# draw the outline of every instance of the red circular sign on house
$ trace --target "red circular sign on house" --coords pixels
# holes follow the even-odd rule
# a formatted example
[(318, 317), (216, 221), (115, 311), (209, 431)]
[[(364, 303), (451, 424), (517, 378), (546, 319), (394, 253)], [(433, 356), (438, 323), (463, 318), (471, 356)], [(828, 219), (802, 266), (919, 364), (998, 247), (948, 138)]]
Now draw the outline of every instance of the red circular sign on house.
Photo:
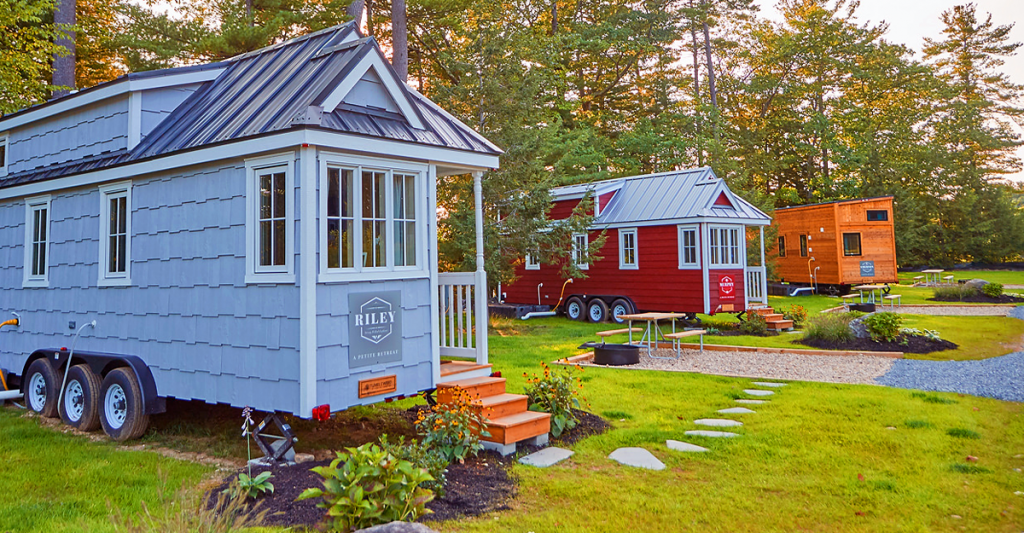
[(721, 275), (718, 282), (719, 288), (719, 300), (735, 300), (735, 283), (733, 277), (730, 275)]

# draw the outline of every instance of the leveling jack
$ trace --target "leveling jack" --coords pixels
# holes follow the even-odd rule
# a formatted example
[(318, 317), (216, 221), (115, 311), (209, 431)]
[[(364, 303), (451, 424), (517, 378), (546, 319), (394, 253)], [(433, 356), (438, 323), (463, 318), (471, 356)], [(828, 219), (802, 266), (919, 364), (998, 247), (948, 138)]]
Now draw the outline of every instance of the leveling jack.
[[(252, 436), (258, 446), (265, 456), (255, 461), (264, 463), (285, 462), (294, 462), (295, 453), (293, 447), (298, 440), (289, 424), (285, 423), (277, 413), (270, 413), (257, 427)], [(281, 435), (272, 435), (263, 432), (270, 425), (274, 426)]]

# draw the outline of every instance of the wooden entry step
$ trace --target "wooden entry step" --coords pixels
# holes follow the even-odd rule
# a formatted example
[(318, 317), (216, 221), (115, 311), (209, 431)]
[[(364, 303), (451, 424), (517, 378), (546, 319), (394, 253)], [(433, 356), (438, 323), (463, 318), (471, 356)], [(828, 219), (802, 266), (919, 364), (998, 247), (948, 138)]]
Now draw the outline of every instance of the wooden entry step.
[(749, 310), (749, 312), (765, 317), (769, 315), (777, 314), (772, 307), (760, 307), (758, 308), (754, 308)]
[(438, 383), (437, 390), (437, 402), (446, 404), (453, 402), (453, 390), (457, 387), (462, 389), (468, 393), (473, 400), (478, 400), (484, 397), (492, 396), (505, 393), (505, 377), (479, 377)]
[(528, 398), (523, 395), (506, 393), (506, 379), (498, 377), (477, 377), (439, 383), (437, 387), (437, 403), (452, 403), (454, 399), (453, 390), (458, 387), (468, 392), (476, 409), (482, 411), (487, 420), (486, 427), (491, 436), (480, 438), (486, 448), (495, 450), (505, 456), (515, 452), (517, 442), (533, 439), (532, 444), (541, 445), (546, 444), (550, 427), (550, 414), (528, 411)]
[(773, 321), (768, 321), (767, 323), (768, 329), (773, 330), (779, 331), (793, 329), (794, 327), (794, 322), (791, 320), (777, 320)]

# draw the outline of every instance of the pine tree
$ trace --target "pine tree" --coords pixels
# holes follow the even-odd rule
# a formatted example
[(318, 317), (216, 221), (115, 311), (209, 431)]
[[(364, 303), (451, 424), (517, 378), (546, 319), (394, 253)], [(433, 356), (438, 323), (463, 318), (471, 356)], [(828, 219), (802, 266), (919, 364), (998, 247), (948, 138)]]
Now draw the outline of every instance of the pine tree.
[(41, 0), (28, 2), (17, 0), (0, 0), (0, 115), (12, 113), (27, 106), (44, 101), (50, 94), (52, 87), (49, 82), (51, 58), (66, 49), (55, 44), (59, 32), (52, 22), (51, 14), (54, 7), (53, 0)]

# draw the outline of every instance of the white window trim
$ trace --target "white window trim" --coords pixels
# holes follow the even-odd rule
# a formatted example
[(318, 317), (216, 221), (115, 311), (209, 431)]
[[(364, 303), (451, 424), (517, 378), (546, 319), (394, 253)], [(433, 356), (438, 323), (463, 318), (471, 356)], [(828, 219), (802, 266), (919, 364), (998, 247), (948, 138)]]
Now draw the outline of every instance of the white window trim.
[[(296, 156), (294, 151), (245, 160), (246, 178), (246, 262), (245, 284), (282, 284), (295, 283), (294, 264), (295, 228), (295, 204), (294, 171)], [(256, 242), (258, 234), (256, 217), (259, 211), (258, 207), (257, 180), (259, 171), (279, 168), (284, 171), (286, 183), (285, 205), (286, 217), (285, 265), (273, 271), (257, 270), (258, 247)]]
[[(619, 231), (619, 270), (639, 270), (638, 261), (638, 232), (636, 228), (621, 228)], [(624, 236), (631, 234), (633, 238), (633, 263), (629, 264), (625, 262), (625, 257)]]
[[(677, 232), (678, 270), (692, 270), (701, 269), (702, 253), (704, 249), (702, 245), (701, 233), (698, 225), (677, 225)], [(696, 262), (685, 262), (683, 231), (694, 231), (695, 241)]]
[[(51, 228), (52, 222), (51, 197), (47, 195), (25, 199), (26, 215), (25, 242), (23, 288), (44, 288), (49, 286), (48, 278), (50, 271), (50, 252), (52, 240)], [(47, 213), (46, 224), (45, 258), (46, 262), (43, 276), (32, 276), (31, 271), (33, 246), (33, 213), (40, 207), (45, 208)]]
[(0, 167), (0, 177), (8, 176), (8, 168), (10, 163), (11, 155), (9, 136), (7, 132), (0, 133), (0, 145), (5, 146), (4, 158)]
[(541, 264), (540, 260), (533, 261), (534, 257), (532, 254), (526, 254), (525, 259), (525, 270), (537, 271), (540, 270)]
[[(427, 221), (426, 216), (428, 209), (426, 182), (429, 166), (387, 159), (355, 156), (326, 152), (321, 152), (319, 164), (319, 265), (318, 282), (327, 283), (372, 280), (387, 280), (429, 278), (430, 274), (427, 264)], [(327, 206), (329, 190), (328, 181), (328, 168), (339, 168), (352, 170), (356, 182), (353, 187), (361, 185), (362, 171), (383, 171), (388, 174), (385, 213), (390, 221), (393, 211), (393, 173), (415, 175), (416, 238), (416, 266), (364, 267), (360, 265), (348, 268), (328, 268), (328, 255)], [(362, 247), (362, 227), (358, 225), (359, 238), (354, 240), (354, 257), (361, 257)], [(386, 258), (389, 263), (394, 259), (394, 240), (389, 238), (386, 245)], [(354, 218), (361, 221), (361, 193), (354, 195), (355, 204), (353, 212), (360, 215)], [(389, 236), (393, 231), (393, 223), (388, 226)]]
[[(99, 187), (100, 197), (98, 276), (98, 287), (122, 287), (131, 285), (132, 243), (133, 238), (132, 227), (132, 181), (124, 181)], [(109, 243), (109, 196), (122, 193), (126, 196), (126, 245), (125, 249), (126, 259), (126, 269), (124, 273), (107, 273), (108, 259), (107, 255)]]
[(582, 236), (584, 239), (584, 247), (589, 248), (589, 233), (577, 233), (572, 235), (572, 259), (580, 270), (589, 270), (589, 263), (580, 263), (579, 259), (586, 256), (587, 250), (580, 251), (577, 246), (577, 239)]
[(725, 226), (721, 225), (715, 226), (713, 225), (709, 227), (709, 233), (722, 230), (735, 230), (737, 233), (737, 262), (720, 262), (716, 264), (711, 261), (712, 256), (710, 252), (711, 242), (710, 237), (708, 243), (709, 253), (708, 260), (710, 269), (741, 269), (745, 268), (745, 257), (746, 253), (745, 240), (745, 228), (742, 226)]

